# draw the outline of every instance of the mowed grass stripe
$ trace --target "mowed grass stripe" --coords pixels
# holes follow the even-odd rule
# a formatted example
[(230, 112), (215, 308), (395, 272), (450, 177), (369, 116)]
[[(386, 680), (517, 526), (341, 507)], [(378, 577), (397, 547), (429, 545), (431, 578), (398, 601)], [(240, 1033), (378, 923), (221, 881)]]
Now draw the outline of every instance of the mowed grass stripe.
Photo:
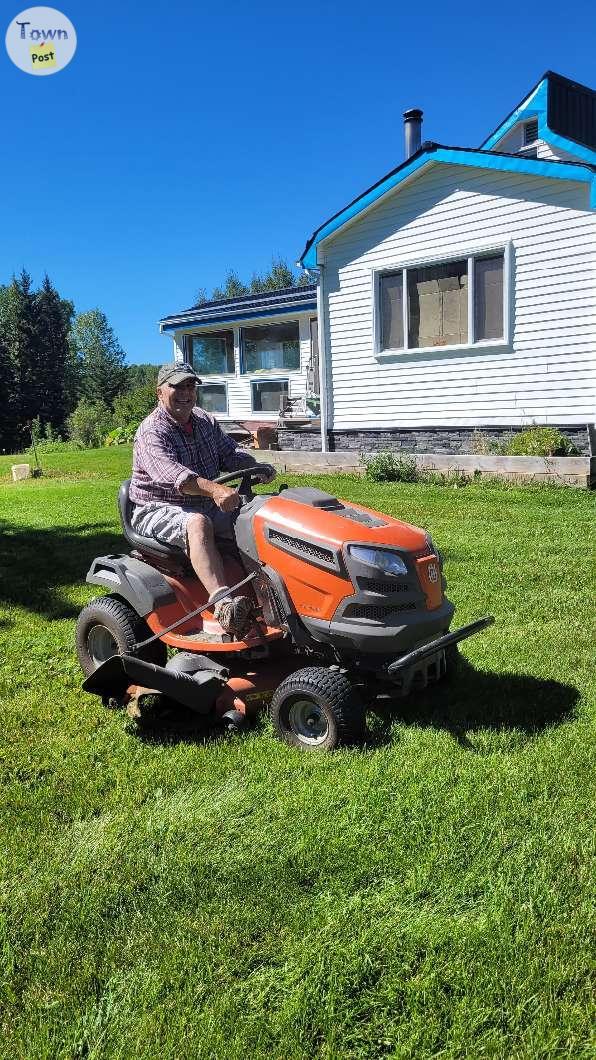
[(443, 552), (458, 625), (491, 611), (498, 625), (463, 645), (464, 663), (457, 681), (403, 702), (393, 714), (371, 714), (368, 746), (321, 757), (297, 753), (277, 742), (265, 718), (252, 733), (227, 741), (197, 733), (162, 741), (139, 736), (122, 714), (104, 711), (97, 699), (82, 694), (72, 638), (76, 612), (95, 592), (83, 579), (93, 555), (122, 548), (115, 505), (118, 482), (128, 474), (131, 453), (120, 450), (44, 455), (51, 478), (0, 486), (1, 549), (2, 751), (2, 1056), (43, 1057), (591, 1057), (590, 951), (594, 925), (591, 879), (594, 852), (593, 495), (574, 490), (473, 485), (461, 489), (372, 483), (347, 476), (299, 479), (427, 527)]

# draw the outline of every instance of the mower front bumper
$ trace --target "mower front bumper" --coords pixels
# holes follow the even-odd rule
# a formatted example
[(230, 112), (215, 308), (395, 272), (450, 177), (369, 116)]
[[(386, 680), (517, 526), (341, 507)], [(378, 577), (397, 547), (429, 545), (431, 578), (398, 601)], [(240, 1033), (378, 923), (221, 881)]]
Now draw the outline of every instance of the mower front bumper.
[(486, 616), (456, 630), (445, 634), (409, 652), (390, 664), (387, 670), (388, 675), (393, 678), (399, 677), (409, 670), (413, 670), (429, 658), (492, 625), (495, 621), (494, 616)]

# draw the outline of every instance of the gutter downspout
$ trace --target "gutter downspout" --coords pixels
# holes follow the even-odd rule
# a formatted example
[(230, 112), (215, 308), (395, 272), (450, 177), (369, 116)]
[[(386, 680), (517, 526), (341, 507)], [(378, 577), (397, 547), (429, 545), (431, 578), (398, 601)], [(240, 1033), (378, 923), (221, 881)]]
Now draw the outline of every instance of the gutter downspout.
[(319, 273), (319, 282), (317, 288), (317, 311), (319, 346), (319, 357), (320, 395), (321, 402), (320, 411), (321, 452), (325, 453), (329, 452), (328, 441), (328, 423), (329, 419), (328, 400), (328, 379), (327, 368), (328, 364), (327, 349), (327, 343), (326, 314), (324, 288), (325, 268), (322, 263), (317, 266)]

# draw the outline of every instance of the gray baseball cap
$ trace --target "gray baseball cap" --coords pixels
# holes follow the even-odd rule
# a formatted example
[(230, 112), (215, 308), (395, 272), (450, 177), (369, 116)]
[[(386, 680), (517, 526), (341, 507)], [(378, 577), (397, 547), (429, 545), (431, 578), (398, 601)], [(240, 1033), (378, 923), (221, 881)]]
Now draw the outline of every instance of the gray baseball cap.
[(157, 384), (159, 386), (166, 383), (176, 385), (190, 379), (197, 384), (201, 384), (201, 380), (191, 365), (187, 363), (170, 363), (161, 366), (158, 373)]

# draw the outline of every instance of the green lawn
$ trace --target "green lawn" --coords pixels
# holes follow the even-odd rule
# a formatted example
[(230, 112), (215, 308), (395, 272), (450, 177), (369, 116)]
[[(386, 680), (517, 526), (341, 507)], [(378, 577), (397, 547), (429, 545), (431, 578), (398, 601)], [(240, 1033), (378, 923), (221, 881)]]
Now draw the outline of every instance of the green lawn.
[(591, 1058), (589, 952), (595, 929), (590, 875), (594, 845), (593, 496), (580, 490), (472, 485), (459, 489), (422, 485), (375, 485), (349, 475), (308, 480), (427, 528), (443, 551), (458, 625), (492, 611), (497, 625), (462, 646), (466, 661), (458, 681), (403, 703), (394, 716), (371, 716), (369, 745), (325, 756), (298, 753), (276, 741), (265, 718), (252, 733), (225, 740), (200, 732), (139, 734), (124, 714), (105, 711), (97, 699), (83, 694), (72, 640), (76, 613), (95, 592), (83, 579), (92, 556), (122, 548), (115, 508), (117, 485), (130, 469), (129, 449), (43, 455), (48, 477), (14, 485), (7, 478), (13, 457), (0, 457), (2, 717), (1, 862), (1, 1057), (46, 1058), (369, 1058)]

